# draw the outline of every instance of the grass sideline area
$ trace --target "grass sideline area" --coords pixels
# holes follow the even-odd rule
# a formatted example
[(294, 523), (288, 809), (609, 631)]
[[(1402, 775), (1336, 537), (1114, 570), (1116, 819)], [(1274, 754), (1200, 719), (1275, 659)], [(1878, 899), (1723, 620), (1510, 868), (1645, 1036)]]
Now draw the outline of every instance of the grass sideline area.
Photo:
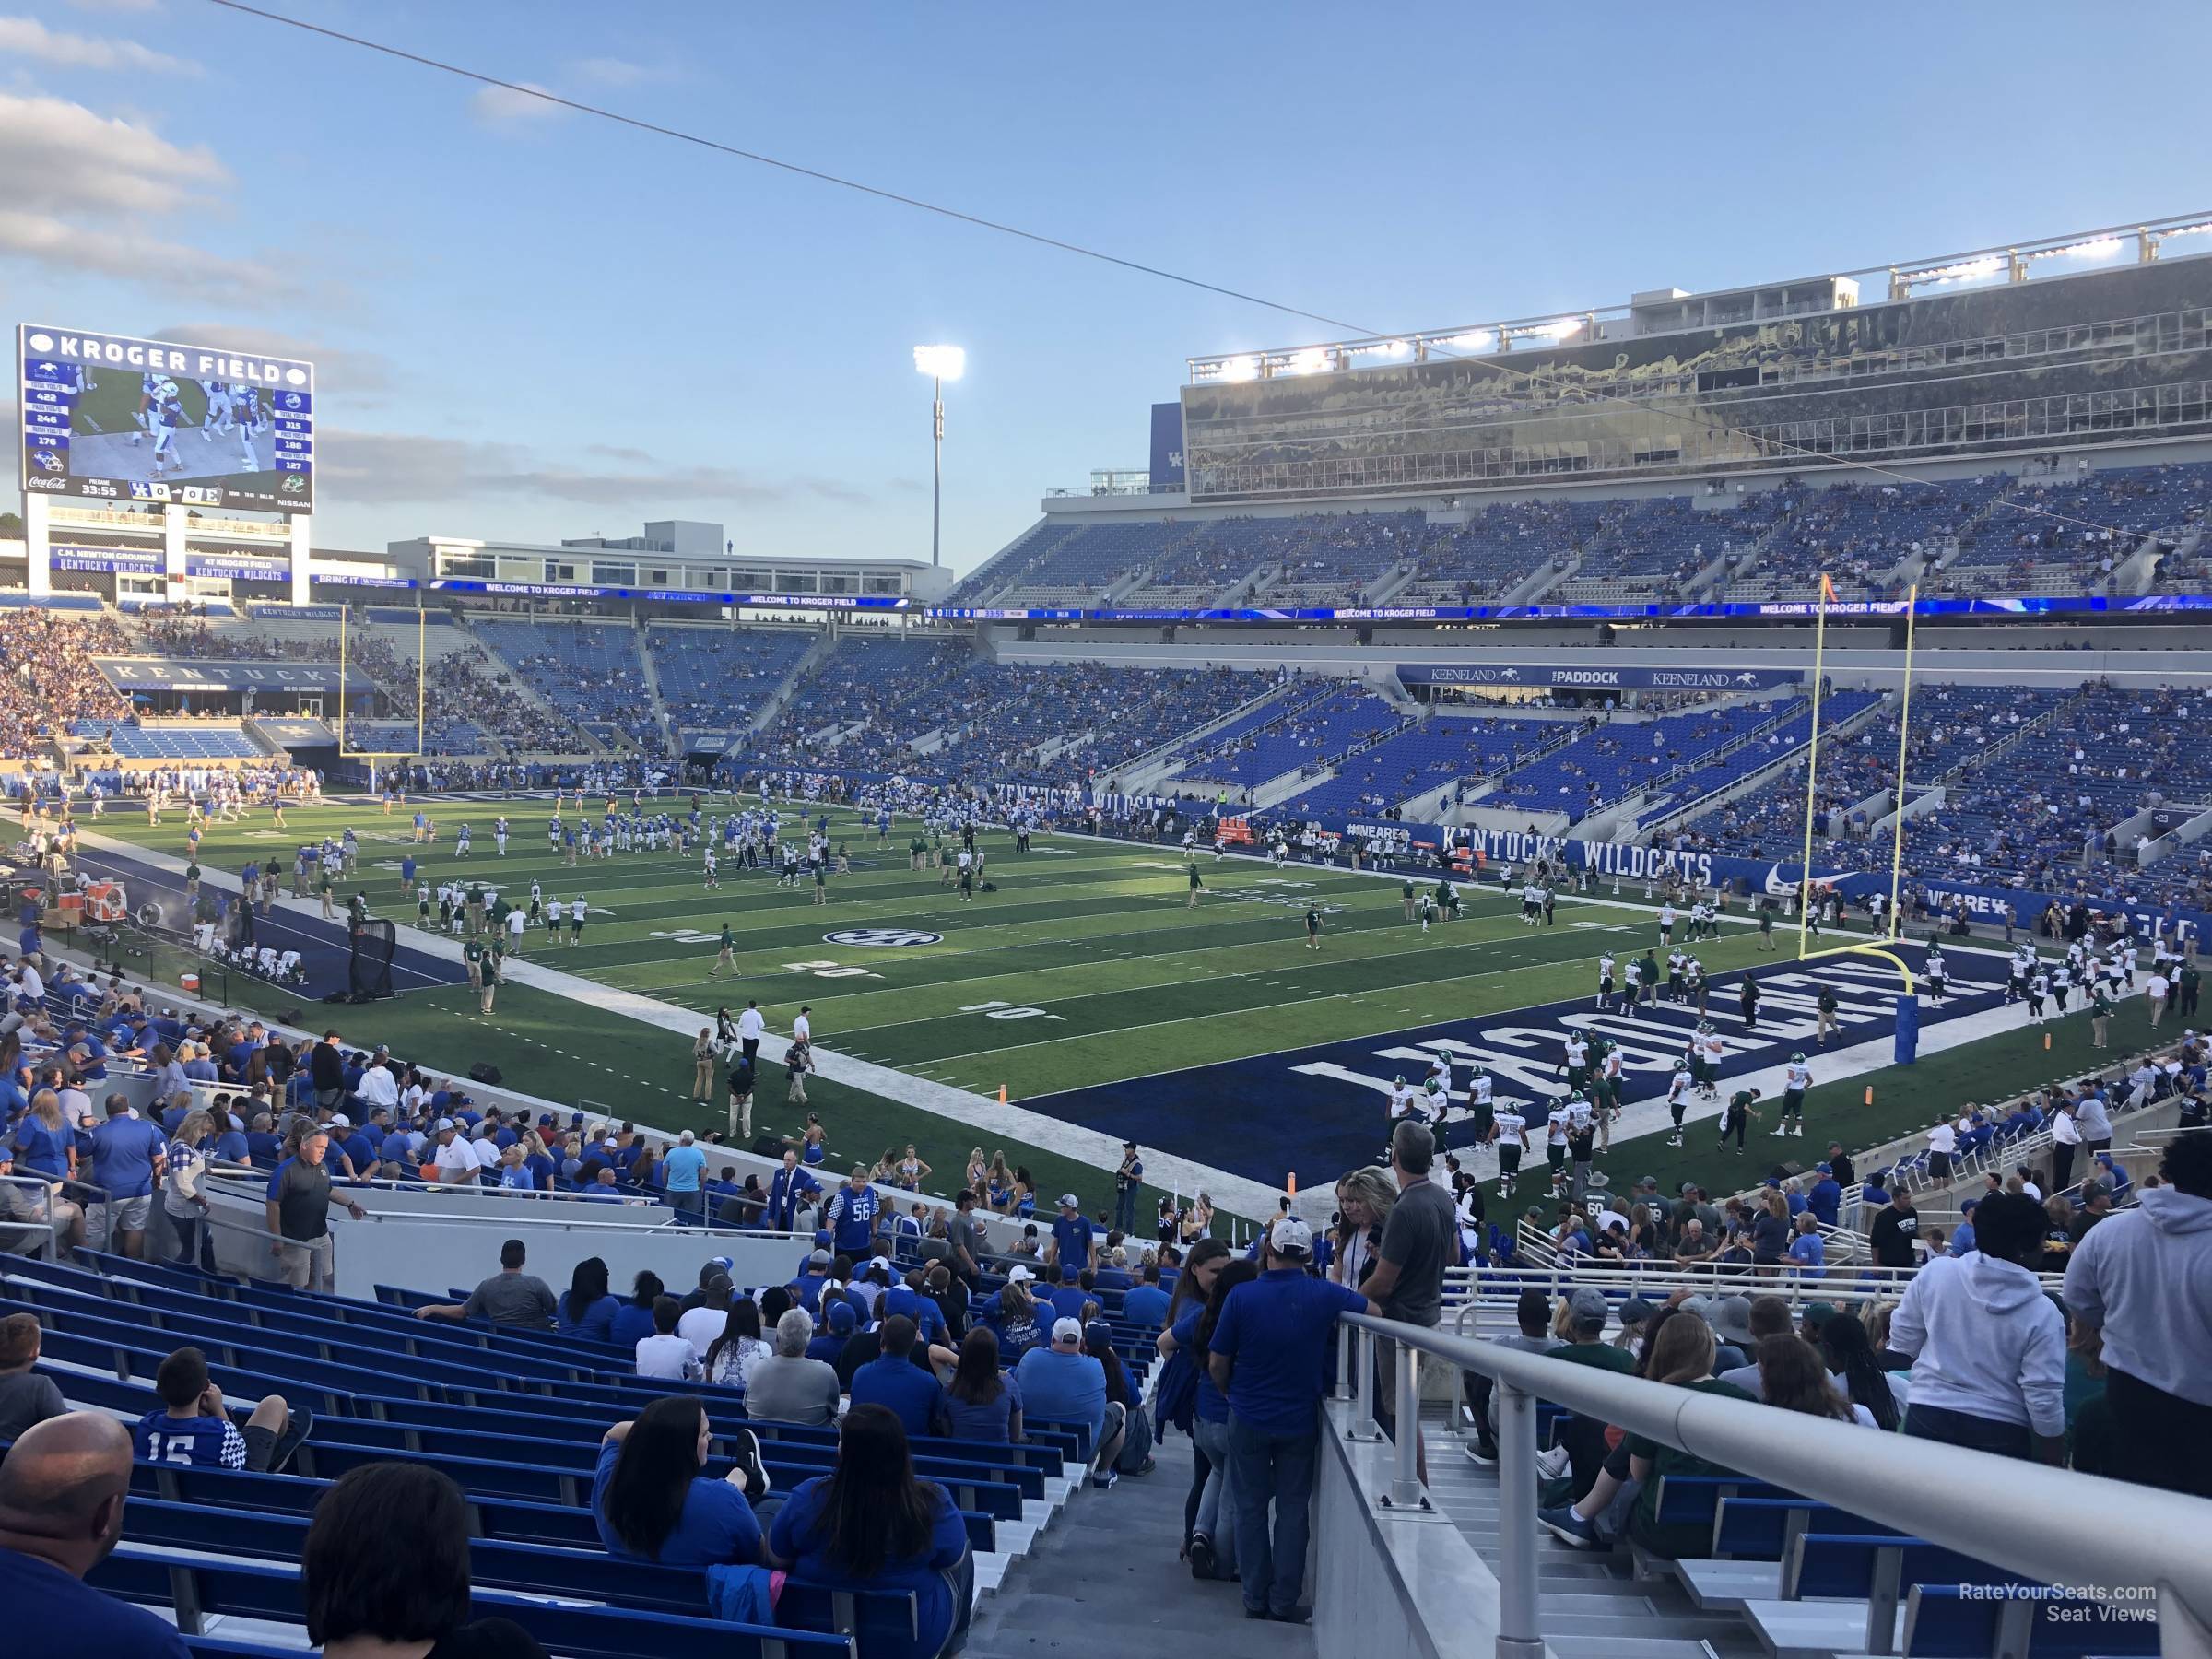
[[(532, 929), (524, 959), (700, 1015), (756, 997), (774, 1031), (808, 1004), (818, 1046), (990, 1098), (1005, 1084), (1012, 1101), (1589, 995), (1600, 949), (1624, 956), (1656, 936), (1650, 912), (1630, 899), (1561, 901), (1556, 926), (1528, 929), (1495, 886), (1468, 892), (1465, 916), (1425, 932), (1404, 920), (1397, 882), (1346, 870), (1199, 856), (1200, 902), (1192, 909), (1182, 850), (1040, 835), (1027, 856), (1001, 831), (979, 836), (993, 890), (964, 903), (937, 873), (909, 868), (914, 826), (898, 822), (886, 841), (851, 808), (830, 808), (831, 841), (846, 843), (854, 863), (817, 904), (810, 879), (793, 888), (724, 859), (720, 891), (704, 889), (698, 854), (635, 853), (569, 866), (547, 844), (550, 802), (443, 798), (384, 813), (370, 803), (289, 809), (284, 832), (260, 816), (206, 830), (201, 863), (229, 872), (352, 826), (360, 841), (359, 885), (408, 938), (417, 907), (400, 889), (399, 860), (412, 852), (431, 885), (459, 876), (524, 901), (535, 878), (547, 897), (591, 906), (582, 943), (554, 945)], [(485, 1059), (515, 1088), (675, 1129), (722, 1127), (722, 1110), (691, 1102), (688, 1042), (584, 1000), (510, 983), (487, 1020), (466, 985), (424, 990), (340, 1016), (347, 1035), (454, 1072)], [(1815, 1159), (1831, 1134), (1856, 1150), (1914, 1131), (1968, 1100), (1985, 1101), (2080, 1072), (2094, 1058), (2087, 1018), (2017, 1030), (1815, 1089), (1793, 1159)], [(1068, 1189), (1102, 1203), (1112, 1191), (1106, 1173), (1050, 1146), (995, 1138), (924, 1109), (816, 1077), (809, 1099), (830, 1132), (833, 1169), (912, 1141), (935, 1171), (925, 1189), (951, 1194), (976, 1144), (1030, 1167), (1043, 1195)], [(1618, 1188), (1645, 1174), (1734, 1189), (1764, 1173), (1760, 1123), (1744, 1157), (1715, 1155), (1703, 1125), (1677, 1150), (1654, 1135), (1621, 1143), (1602, 1164)], [(100, 833), (183, 857), (185, 824), (173, 811), (159, 828), (113, 813), (96, 825)], [(1700, 950), (1712, 971), (1778, 962), (1737, 925)], [(2107, 1065), (2151, 1040), (2139, 999), (2115, 1015)], [(756, 1131), (796, 1132), (772, 1065), (756, 1103)], [(265, 1012), (298, 1006), (276, 988), (232, 974), (228, 994)], [(1509, 1202), (1540, 1203), (1546, 1185), (1539, 1157)], [(436, 818), (437, 841), (416, 847), (410, 822), (418, 805)], [(736, 974), (713, 972), (723, 925), (732, 930)], [(1322, 950), (1302, 948), (1306, 906), (1323, 912)], [(504, 859), (495, 853), (491, 825), (503, 813), (513, 829)], [(453, 833), (465, 821), (474, 829), (472, 855), (455, 858)], [(1380, 1105), (1347, 1099), (1379, 1129)]]

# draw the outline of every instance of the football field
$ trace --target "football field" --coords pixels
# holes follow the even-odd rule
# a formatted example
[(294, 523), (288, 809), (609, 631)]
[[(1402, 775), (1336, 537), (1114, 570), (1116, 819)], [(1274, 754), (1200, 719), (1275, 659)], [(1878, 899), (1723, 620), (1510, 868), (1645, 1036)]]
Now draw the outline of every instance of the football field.
[[(488, 1056), (514, 1086), (563, 1101), (582, 1098), (666, 1128), (718, 1126), (720, 1111), (690, 1102), (688, 1042), (594, 1003), (596, 985), (700, 1017), (755, 999), (776, 1033), (807, 1005), (818, 1048), (926, 1085), (910, 1091), (811, 1086), (839, 1163), (912, 1141), (937, 1172), (930, 1190), (953, 1191), (974, 1145), (1030, 1165), (1042, 1191), (1102, 1192), (1100, 1147), (1135, 1137), (1159, 1165), (1236, 1177), (1244, 1192), (1326, 1183), (1380, 1147), (1391, 1079), (1420, 1080), (1439, 1054), (1451, 1061), (1461, 1104), (1475, 1063), (1490, 1072), (1497, 1096), (1542, 1111), (1560, 1092), (1560, 1044), (1570, 1026), (1614, 1036), (1628, 1063), (1628, 1104), (1611, 1172), (1741, 1185), (1774, 1159), (1717, 1159), (1700, 1101), (1687, 1147), (1669, 1148), (1656, 1101), (1699, 1016), (1689, 1006), (1594, 1006), (1600, 953), (1627, 960), (1658, 946), (1657, 921), (1641, 888), (1559, 902), (1551, 924), (1529, 926), (1496, 885), (1465, 888), (1463, 917), (1424, 929), (1405, 917), (1398, 877), (1201, 853), (1194, 907), (1182, 849), (1041, 835), (1026, 855), (1001, 831), (981, 835), (986, 888), (966, 902), (937, 870), (911, 868), (912, 824), (897, 823), (887, 840), (849, 810), (830, 808), (830, 834), (853, 861), (822, 892), (723, 860), (720, 890), (705, 888), (698, 853), (635, 852), (569, 865), (547, 843), (547, 802), (434, 801), (437, 841), (416, 847), (406, 811), (338, 804), (210, 829), (201, 862), (227, 872), (350, 825), (360, 838), (359, 883), (375, 911), (415, 939), (416, 902), (400, 892), (400, 859), (412, 853), (431, 886), (457, 877), (524, 904), (534, 880), (546, 900), (589, 906), (580, 943), (528, 933), (524, 959), (575, 977), (572, 995), (513, 984), (485, 1023), (465, 984), (425, 988), (346, 1015), (348, 1041), (380, 1041), (452, 1069)], [(1721, 1094), (1806, 1051), (1815, 1065), (1808, 1134), (1775, 1154), (1810, 1162), (1832, 1135), (1856, 1150), (1962, 1104), (2057, 1077), (2088, 1062), (2087, 1019), (2028, 1030), (2008, 1011), (1996, 1033), (1898, 1067), (1865, 1060), (1824, 1077), (1812, 1009), (1823, 985), (1836, 992), (1843, 1030), (1834, 1047), (1888, 1043), (1901, 980), (1893, 967), (1857, 956), (1797, 964), (1794, 928), (1766, 953), (1740, 908), (1717, 938), (1696, 947), (1712, 982), (1705, 1013), (1729, 1048)], [(1951, 997), (1919, 1000), (1924, 1042), (1952, 1019), (2000, 1010), (1998, 958), (1954, 948)], [(185, 826), (173, 812), (158, 830), (112, 813), (99, 830), (182, 857)], [(796, 1129), (774, 1082), (762, 1092), (755, 1128)], [(1757, 1020), (1743, 1018), (1738, 982), (1748, 972), (1763, 993)], [(2113, 1021), (2116, 1052), (2145, 1020), (2134, 1001)], [(503, 811), (512, 827), (505, 858), (496, 854), (491, 826)], [(736, 971), (715, 971), (724, 926), (732, 935)], [(1306, 947), (1307, 909), (1321, 915), (1320, 948)], [(454, 830), (474, 829), (472, 855), (455, 857)], [(282, 994), (234, 977), (266, 1007)], [(1463, 1115), (1446, 1135), (1456, 1146), (1472, 1136)], [(1019, 1120), (994, 1112), (1002, 1087)], [(1515, 1195), (1541, 1196), (1540, 1172)]]

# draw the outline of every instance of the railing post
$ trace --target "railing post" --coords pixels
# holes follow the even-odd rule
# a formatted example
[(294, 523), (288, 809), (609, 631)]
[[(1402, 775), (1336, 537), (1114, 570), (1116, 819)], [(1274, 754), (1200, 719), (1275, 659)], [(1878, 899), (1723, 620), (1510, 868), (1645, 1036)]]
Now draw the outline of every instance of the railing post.
[(1374, 1372), (1369, 1334), (1363, 1328), (1353, 1327), (1356, 1407), (1350, 1439), (1372, 1441), (1381, 1436), (1374, 1411), (1373, 1392)]
[(1393, 1507), (1412, 1507), (1423, 1502), (1426, 1491), (1418, 1476), (1420, 1438), (1419, 1406), (1419, 1351), (1403, 1344), (1394, 1345), (1395, 1470), (1389, 1492)]
[(1354, 1353), (1358, 1340), (1358, 1331), (1353, 1327), (1340, 1324), (1337, 1328), (1337, 1359), (1335, 1382), (1332, 1397), (1341, 1400), (1352, 1398), (1354, 1394), (1353, 1370)]
[(1498, 1659), (1542, 1659), (1544, 1645), (1537, 1620), (1536, 1524), (1537, 1491), (1535, 1399), (1524, 1390), (1500, 1379), (1492, 1394), (1498, 1414), (1500, 1551), (1498, 1559), (1499, 1617), (1495, 1651)]

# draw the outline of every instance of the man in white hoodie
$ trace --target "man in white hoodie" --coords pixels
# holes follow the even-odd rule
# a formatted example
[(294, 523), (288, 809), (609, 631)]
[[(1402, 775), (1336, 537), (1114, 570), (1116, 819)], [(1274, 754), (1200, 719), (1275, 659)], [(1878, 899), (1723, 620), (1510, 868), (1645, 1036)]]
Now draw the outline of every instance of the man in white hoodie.
[(1936, 1256), (1916, 1276), (1892, 1317), (1888, 1347), (1914, 1359), (1904, 1431), (1910, 1435), (2053, 1464), (2064, 1462), (2065, 1320), (2025, 1263), (2040, 1257), (2048, 1219), (2040, 1205), (2019, 1194), (2000, 1194), (1982, 1200), (1974, 1213), (1978, 1250), (1964, 1257)]
[(2116, 1477), (2212, 1498), (2212, 1135), (2199, 1133), (2177, 1136), (2168, 1147), (2159, 1171), (2169, 1185), (2145, 1188), (2136, 1207), (2114, 1213), (2082, 1238), (2067, 1266), (2064, 1297), (2076, 1320), (2102, 1330)]

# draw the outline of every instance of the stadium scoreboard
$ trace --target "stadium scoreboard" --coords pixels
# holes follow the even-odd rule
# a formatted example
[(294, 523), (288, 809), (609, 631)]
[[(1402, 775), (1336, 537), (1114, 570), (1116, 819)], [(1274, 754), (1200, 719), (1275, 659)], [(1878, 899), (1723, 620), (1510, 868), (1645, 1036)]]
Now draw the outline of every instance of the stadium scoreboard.
[(23, 488), (51, 498), (304, 514), (312, 511), (314, 377), (312, 364), (246, 350), (25, 324), (18, 328)]

